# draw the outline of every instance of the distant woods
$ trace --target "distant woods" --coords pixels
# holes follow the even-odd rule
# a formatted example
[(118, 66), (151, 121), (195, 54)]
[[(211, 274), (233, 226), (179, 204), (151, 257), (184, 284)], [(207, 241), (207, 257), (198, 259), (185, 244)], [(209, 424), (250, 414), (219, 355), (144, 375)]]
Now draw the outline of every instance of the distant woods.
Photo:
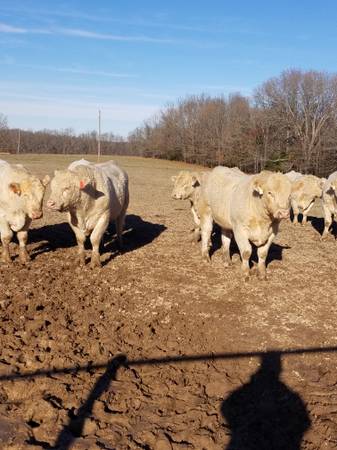
[(295, 170), (323, 175), (337, 169), (337, 76), (314, 71), (304, 72), (297, 70), (290, 70), (282, 73), (279, 77), (270, 79), (257, 88), (252, 98), (245, 97), (238, 93), (226, 97), (192, 96), (168, 106), (155, 117), (149, 120), (129, 135), (129, 144), (135, 154), (178, 160), (210, 166), (218, 165), (239, 166), (243, 171), (256, 172), (266, 168), (274, 170)]
[[(337, 169), (337, 76), (315, 71), (287, 70), (280, 75), (265, 82), (255, 90), (253, 96), (249, 98), (237, 93), (232, 94), (227, 97), (221, 96), (212, 97), (207, 95), (190, 96), (167, 106), (154, 117), (147, 120), (130, 134), (126, 140), (112, 134), (106, 134), (101, 136), (101, 146), (102, 154), (126, 154), (177, 160), (209, 166), (222, 165), (237, 166), (248, 172), (256, 172), (266, 168), (273, 170), (295, 170), (325, 175)], [(39, 132), (21, 131), (20, 144), (20, 151), (39, 153), (72, 153), (88, 154), (97, 152), (97, 133), (93, 132), (76, 135), (70, 130), (60, 131), (43, 131)], [(18, 131), (7, 128), (6, 117), (0, 114), (0, 150), (9, 150), (14, 153), (17, 149)]]
[[(72, 129), (60, 130), (53, 130), (31, 131), (12, 129), (1, 126), (1, 113), (0, 116), (0, 151), (14, 153), (40, 153), (63, 154), (97, 154), (97, 132), (93, 131), (76, 135)], [(127, 142), (122, 138), (111, 133), (101, 134), (101, 154), (127, 154)]]

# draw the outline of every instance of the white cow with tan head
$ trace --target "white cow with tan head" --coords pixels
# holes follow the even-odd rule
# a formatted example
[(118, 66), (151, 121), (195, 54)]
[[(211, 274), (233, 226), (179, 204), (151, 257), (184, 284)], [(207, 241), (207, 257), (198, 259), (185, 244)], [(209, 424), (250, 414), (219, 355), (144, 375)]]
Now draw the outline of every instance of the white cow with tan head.
[(0, 226), (1, 240), (3, 248), (1, 261), (6, 263), (10, 263), (11, 259), (9, 251), (9, 245), (13, 236), (13, 232), (16, 232), (19, 243), (19, 259), (22, 264), (26, 263), (30, 260), (26, 247), (28, 232), (32, 220), (41, 218), (43, 214), (42, 206), (45, 188), (49, 181), (48, 175), (41, 181), (37, 176), (33, 175), (23, 166), (19, 164), (10, 164), (0, 159)]
[(308, 215), (314, 204), (315, 200), (322, 197), (322, 191), (324, 184), (326, 180), (312, 175), (303, 175), (292, 182), (291, 198), (291, 205), (293, 212), (294, 216), (293, 223), (298, 224), (298, 216), (301, 212), (303, 216), (302, 220), (302, 224), (306, 224)]
[(322, 199), (324, 215), (324, 230), (322, 235), (322, 239), (326, 239), (328, 237), (329, 229), (333, 221), (336, 220), (337, 210), (337, 171), (334, 171), (328, 178), (325, 182), (323, 188), (323, 192)]
[(201, 218), (202, 254), (204, 258), (209, 259), (209, 250), (213, 219), (221, 228), (224, 260), (226, 265), (230, 264), (230, 244), (233, 234), (239, 248), (242, 261), (242, 268), (245, 278), (249, 277), (250, 269), (249, 262), (252, 251), (252, 243), (257, 247), (258, 259), (258, 271), (261, 278), (266, 278), (266, 268), (265, 263), (270, 246), (278, 231), (280, 221), (289, 217), (291, 182), (284, 174), (265, 171), (255, 175), (247, 175), (235, 170), (218, 166), (210, 173), (202, 187), (202, 193), (208, 206), (208, 210)]
[(101, 266), (99, 248), (102, 237), (108, 226), (110, 221), (115, 221), (118, 240), (122, 248), (122, 234), (125, 216), (129, 201), (128, 178), (127, 173), (113, 161), (99, 164), (93, 164), (85, 160), (74, 161), (66, 170), (56, 170), (51, 183), (51, 195), (46, 205), (53, 211), (67, 212), (69, 224), (74, 232), (77, 240), (80, 266), (85, 264), (84, 242), (89, 235), (92, 247), (91, 267)]
[(193, 239), (197, 242), (200, 238), (200, 208), (202, 208), (201, 193), (201, 187), (200, 189), (202, 174), (198, 172), (180, 171), (177, 176), (172, 176), (171, 180), (173, 181), (174, 185), (171, 195), (173, 199), (184, 200), (190, 200), (191, 210), (195, 226), (193, 230)]

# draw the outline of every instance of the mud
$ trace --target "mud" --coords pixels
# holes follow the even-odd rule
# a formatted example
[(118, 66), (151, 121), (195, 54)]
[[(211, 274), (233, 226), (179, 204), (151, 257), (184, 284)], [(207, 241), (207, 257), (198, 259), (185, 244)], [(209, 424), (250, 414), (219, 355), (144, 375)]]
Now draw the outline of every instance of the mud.
[[(14, 263), (0, 268), (0, 449), (140, 449), (163, 450), (202, 449), (256, 450), (287, 449), (337, 449), (337, 344), (336, 243), (333, 236), (326, 242), (320, 242), (321, 221), (319, 204), (315, 216), (307, 226), (295, 226), (288, 222), (283, 224), (269, 258), (267, 281), (260, 282), (255, 275), (245, 284), (242, 279), (236, 250), (233, 246), (235, 264), (229, 268), (223, 267), (218, 235), (214, 235), (214, 250), (211, 264), (202, 263), (199, 246), (190, 242), (192, 223), (188, 203), (170, 199), (170, 177), (186, 165), (173, 162), (115, 157), (129, 173), (131, 181), (131, 201), (124, 235), (125, 247), (123, 254), (118, 251), (113, 226), (106, 235), (102, 249), (103, 269), (77, 268), (75, 241), (63, 215), (48, 213), (34, 223), (28, 247), (32, 257), (32, 263), (25, 267), (18, 263), (16, 242), (10, 245)], [(31, 170), (41, 175), (66, 166), (72, 159), (63, 156), (47, 157), (23, 156), (21, 160)]]

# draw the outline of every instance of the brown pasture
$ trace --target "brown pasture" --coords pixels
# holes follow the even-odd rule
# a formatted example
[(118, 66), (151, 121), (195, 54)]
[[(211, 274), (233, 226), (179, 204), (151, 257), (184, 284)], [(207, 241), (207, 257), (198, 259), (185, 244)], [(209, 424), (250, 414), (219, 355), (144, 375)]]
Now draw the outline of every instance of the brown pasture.
[[(119, 254), (112, 227), (106, 235), (102, 249), (103, 269), (81, 268), (77, 266), (75, 241), (63, 215), (46, 211), (43, 218), (35, 222), (30, 234), (28, 248), (32, 256), (31, 264), (25, 267), (18, 263), (16, 242), (11, 244), (13, 265), (0, 267), (0, 448), (7, 449), (151, 449), (156, 450), (205, 449), (290, 449), (337, 449), (337, 284), (336, 280), (337, 256), (335, 238), (322, 242), (318, 231), (322, 229), (320, 205), (316, 204), (315, 215), (306, 226), (294, 226), (288, 221), (284, 223), (270, 253), (267, 281), (260, 282), (254, 274), (246, 284), (242, 280), (238, 257), (233, 246), (235, 264), (228, 268), (223, 267), (218, 234), (214, 232), (212, 261), (210, 265), (201, 260), (199, 245), (189, 242), (192, 223), (188, 202), (171, 199), (171, 176), (183, 169), (196, 168), (182, 163), (131, 157), (114, 157), (129, 172), (131, 200), (125, 227), (125, 251)], [(35, 155), (7, 156), (3, 159), (13, 162), (19, 161), (41, 176), (67, 166), (75, 157)]]

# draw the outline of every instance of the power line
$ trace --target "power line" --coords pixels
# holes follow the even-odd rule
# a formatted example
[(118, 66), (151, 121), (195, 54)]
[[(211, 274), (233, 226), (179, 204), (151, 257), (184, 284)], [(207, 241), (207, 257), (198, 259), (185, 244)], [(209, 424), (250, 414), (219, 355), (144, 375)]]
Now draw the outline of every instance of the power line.
[(98, 142), (97, 153), (97, 157), (98, 161), (100, 160), (101, 152), (101, 112), (102, 111), (98, 110)]

